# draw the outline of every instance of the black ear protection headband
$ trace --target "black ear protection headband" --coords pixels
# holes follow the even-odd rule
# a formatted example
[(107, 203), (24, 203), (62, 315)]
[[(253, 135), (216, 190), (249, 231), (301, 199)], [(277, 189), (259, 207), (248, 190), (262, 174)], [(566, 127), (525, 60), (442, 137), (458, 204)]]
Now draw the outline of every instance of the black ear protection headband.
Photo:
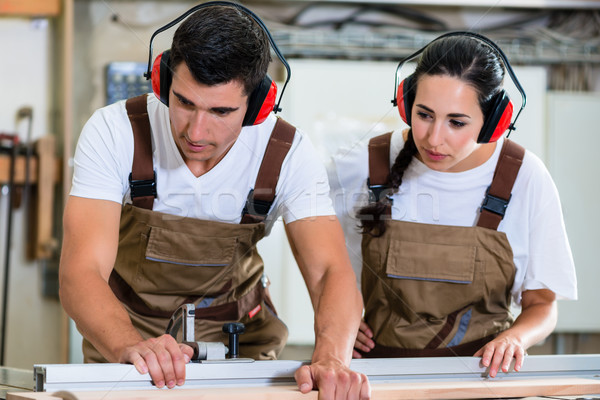
[(501, 91), (492, 98), (492, 105), (489, 112), (484, 117), (484, 123), (477, 140), (478, 143), (487, 143), (497, 141), (508, 128), (507, 138), (510, 135), (511, 131), (516, 129), (515, 123), (526, 104), (526, 95), (511, 66), (505, 54), (493, 41), (482, 35), (473, 32), (465, 31), (457, 31), (444, 34), (436, 38), (426, 46), (417, 51), (400, 61), (396, 71), (394, 96), (392, 103), (398, 107), (400, 115), (404, 122), (411, 125), (411, 112), (415, 97), (415, 82), (412, 74), (405, 78), (403, 81), (399, 82), (399, 75), (401, 67), (408, 61), (412, 60), (419, 55), (433, 42), (443, 38), (454, 36), (467, 36), (480, 40), (496, 51), (498, 55), (502, 60), (507, 71), (521, 95), (522, 99), (521, 107), (513, 121), (511, 122), (513, 111), (513, 105), (505, 90)]
[(264, 23), (257, 15), (247, 8), (239, 4), (226, 1), (212, 1), (197, 5), (180, 16), (157, 30), (152, 35), (150, 41), (148, 67), (144, 75), (147, 80), (151, 79), (153, 91), (159, 100), (168, 106), (168, 98), (173, 75), (169, 63), (170, 50), (165, 51), (155, 58), (154, 64), (152, 60), (153, 40), (160, 33), (174, 26), (191, 14), (203, 8), (214, 6), (228, 6), (236, 8), (252, 18), (263, 30), (266, 34), (273, 50), (286, 69), (287, 76), (278, 101), (275, 105), (277, 94), (277, 86), (267, 73), (256, 89), (249, 95), (247, 111), (243, 121), (242, 126), (256, 125), (262, 123), (272, 111), (276, 113), (281, 111), (280, 105), (283, 94), (291, 76), (290, 66), (275, 43), (271, 34)]

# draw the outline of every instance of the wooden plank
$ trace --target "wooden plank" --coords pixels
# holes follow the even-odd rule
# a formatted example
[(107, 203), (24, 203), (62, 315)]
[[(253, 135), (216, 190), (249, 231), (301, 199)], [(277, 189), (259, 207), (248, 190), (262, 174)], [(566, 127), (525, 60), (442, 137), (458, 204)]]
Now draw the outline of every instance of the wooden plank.
[(57, 16), (60, 12), (60, 0), (0, 0), (0, 15), (38, 16)]
[[(547, 396), (570, 396), (600, 393), (600, 379), (582, 378), (553, 378), (542, 379), (516, 379), (510, 380), (492, 379), (473, 381), (385, 383), (372, 385), (372, 400), (419, 399), (466, 399)], [(302, 394), (296, 386), (288, 385), (279, 386), (274, 385), (266, 387), (241, 387), (189, 389), (180, 388), (156, 390), (88, 391), (47, 393), (43, 392), (32, 393), (8, 393), (7, 400), (53, 400), (58, 399), (103, 400), (119, 399), (126, 400), (156, 399), (193, 400), (199, 399), (206, 400), (261, 400), (265, 399), (282, 400), (318, 400), (318, 391)]]

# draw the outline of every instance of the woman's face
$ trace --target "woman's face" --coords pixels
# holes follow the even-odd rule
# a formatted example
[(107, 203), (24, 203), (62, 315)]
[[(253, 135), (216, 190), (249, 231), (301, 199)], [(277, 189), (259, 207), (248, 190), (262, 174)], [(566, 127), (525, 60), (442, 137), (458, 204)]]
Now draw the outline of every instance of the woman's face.
[(424, 75), (419, 79), (411, 117), (413, 137), (418, 151), (417, 157), (431, 169), (446, 172), (462, 172), (476, 167), (484, 163), (491, 156), (496, 144), (487, 145), (477, 144), (477, 137), (483, 125), (484, 117), (479, 105), (477, 93), (473, 87), (456, 78), (445, 75)]

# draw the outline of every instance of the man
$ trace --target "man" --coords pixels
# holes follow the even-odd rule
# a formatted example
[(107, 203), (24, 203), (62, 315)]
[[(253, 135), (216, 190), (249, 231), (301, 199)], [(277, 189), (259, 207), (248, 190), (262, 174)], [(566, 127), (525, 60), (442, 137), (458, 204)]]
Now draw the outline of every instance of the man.
[[(254, 246), (277, 218), (282, 215), (289, 241), (309, 292), (315, 312), (315, 347), (311, 364), (296, 371), (297, 386), (305, 393), (318, 386), (322, 398), (369, 398), (371, 389), (365, 376), (347, 369), (363, 306), (345, 248), (343, 235), (329, 200), (326, 173), (307, 138), (270, 114), (263, 123), (247, 116), (256, 88), (264, 81), (270, 57), (267, 34), (242, 6), (203, 6), (186, 19), (177, 30), (169, 53), (161, 55), (169, 70), (152, 80), (160, 79), (160, 93), (110, 105), (95, 112), (82, 131), (75, 156), (73, 187), (64, 213), (64, 237), (60, 269), (60, 295), (63, 306), (83, 334), (85, 362), (132, 362), (140, 373), (149, 373), (157, 387), (183, 385), (186, 365), (194, 351), (164, 333), (168, 317), (180, 304), (192, 302), (196, 305), (196, 330), (199, 340), (224, 340), (220, 329), (224, 321), (240, 321), (246, 324), (246, 333), (240, 337), (240, 356), (274, 359), (287, 340), (287, 327), (276, 317), (262, 278), (263, 266)], [(271, 202), (252, 198), (252, 190), (276, 194)]]

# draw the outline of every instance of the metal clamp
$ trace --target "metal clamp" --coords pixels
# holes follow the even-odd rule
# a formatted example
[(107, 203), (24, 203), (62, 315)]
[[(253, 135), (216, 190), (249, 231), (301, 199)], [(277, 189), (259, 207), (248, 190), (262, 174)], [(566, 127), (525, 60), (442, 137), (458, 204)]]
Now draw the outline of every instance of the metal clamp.
[[(251, 359), (239, 358), (239, 335), (244, 333), (245, 328), (242, 323), (227, 323), (223, 325), (223, 332), (229, 335), (229, 348), (220, 342), (211, 342), (195, 341), (195, 330), (194, 326), (195, 320), (195, 304), (184, 304), (175, 311), (170, 319), (165, 332), (177, 340), (177, 336), (180, 329), (182, 329), (182, 343), (192, 347), (194, 353), (191, 360), (196, 362), (207, 361), (232, 360), (248, 362), (246, 361), (254, 361)], [(227, 359), (225, 355), (229, 355)]]

